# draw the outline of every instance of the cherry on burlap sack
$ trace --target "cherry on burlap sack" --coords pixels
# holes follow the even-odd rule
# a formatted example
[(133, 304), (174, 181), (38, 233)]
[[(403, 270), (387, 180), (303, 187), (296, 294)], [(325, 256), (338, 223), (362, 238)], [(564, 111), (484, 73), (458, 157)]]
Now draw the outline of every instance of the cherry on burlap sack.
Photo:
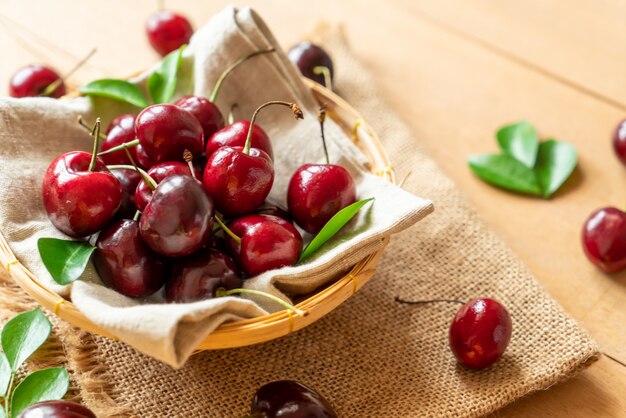
[[(78, 337), (66, 342), (70, 363), (75, 356), (91, 357), (91, 365), (98, 368), (115, 387), (112, 397), (118, 405), (134, 412), (120, 415), (116, 410), (110, 416), (171, 417), (241, 417), (248, 411), (250, 399), (258, 386), (276, 379), (294, 379), (316, 388), (333, 403), (341, 417), (405, 417), (480, 416), (496, 410), (529, 392), (546, 388), (571, 376), (597, 359), (599, 354), (595, 342), (550, 298), (507, 247), (487, 228), (432, 159), (422, 152), (406, 126), (380, 99), (372, 78), (351, 54), (340, 31), (324, 29), (317, 34), (336, 62), (338, 92), (361, 111), (379, 134), (400, 177), (412, 169), (413, 174), (404, 186), (408, 191), (431, 197), (438, 210), (416, 226), (393, 237), (374, 278), (356, 295), (323, 319), (292, 335), (264, 344), (238, 349), (204, 352), (192, 357), (183, 369), (175, 370), (135, 351), (127, 345), (94, 336), (95, 343), (86, 348)], [(416, 306), (399, 305), (393, 301), (396, 294), (408, 299), (447, 297), (465, 300), (479, 296), (495, 297), (509, 309), (513, 323), (513, 336), (507, 351), (501, 360), (485, 371), (470, 371), (458, 366), (448, 347), (448, 326), (458, 306), (443, 304)], [(83, 396), (89, 406), (105, 410), (94, 396)]]

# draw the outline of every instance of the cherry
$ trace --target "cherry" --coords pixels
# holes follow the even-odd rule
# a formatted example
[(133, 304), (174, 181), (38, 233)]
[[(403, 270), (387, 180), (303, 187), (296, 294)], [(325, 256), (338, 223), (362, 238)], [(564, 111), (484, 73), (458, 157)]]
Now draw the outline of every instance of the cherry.
[(602, 270), (609, 273), (620, 271), (626, 268), (626, 213), (614, 207), (606, 207), (598, 210), (591, 214), (584, 224), (582, 231), (582, 242), (584, 251), (591, 262)]
[[(250, 121), (245, 120), (241, 120), (233, 123), (214, 133), (207, 141), (205, 151), (207, 158), (208, 158), (221, 147), (226, 146), (234, 147), (237, 146), (244, 147), (247, 135), (250, 128)], [(257, 123), (252, 127), (251, 147), (263, 150), (273, 161), (273, 150), (269, 137), (263, 129)]]
[(618, 124), (614, 132), (613, 137), (613, 145), (615, 153), (622, 163), (626, 166), (626, 119)]
[(96, 245), (97, 249), (94, 256), (94, 264), (98, 273), (105, 284), (123, 295), (135, 298), (147, 297), (153, 294), (163, 286), (167, 277), (167, 266), (164, 260), (145, 245), (140, 235), (138, 222), (134, 220), (119, 220), (106, 227), (99, 235)]
[(43, 202), (48, 216), (55, 227), (66, 234), (75, 237), (82, 237), (90, 235), (102, 229), (113, 217), (122, 202), (122, 189), (118, 180), (106, 167), (102, 160), (96, 157), (99, 143), (99, 134), (100, 120), (98, 119), (93, 132), (94, 140), (94, 148), (92, 154), (80, 151), (71, 152), (61, 155), (52, 162), (44, 174), (42, 189)]
[(306, 164), (297, 169), (289, 182), (287, 195), (288, 207), (289, 212), (299, 226), (308, 232), (314, 234), (318, 233), (331, 218), (342, 209), (356, 201), (356, 189), (354, 181), (350, 173), (341, 166), (329, 163), (323, 131), (323, 125), (325, 117), (325, 111), (322, 107), (319, 116), (323, 141), (327, 164)]
[(201, 124), (205, 139), (207, 139), (216, 132), (223, 128), (225, 124), (223, 116), (217, 106), (206, 98), (194, 96), (186, 96), (179, 99), (172, 104), (191, 113)]
[(77, 403), (65, 400), (57, 400), (55, 401), (45, 401), (32, 404), (21, 412), (18, 418), (96, 418), (96, 415), (90, 410), (84, 406)]
[[(101, 154), (113, 148), (121, 145), (121, 144), (130, 142), (135, 139), (135, 122), (136, 116), (131, 114), (123, 114), (114, 119), (109, 125), (106, 132), (106, 138), (102, 144), (100, 157), (107, 165), (126, 164), (132, 164), (124, 150), (121, 150), (105, 154)], [(136, 146), (128, 148), (134, 161), (138, 162)], [(139, 161), (139, 166), (143, 166)]]
[[(178, 162), (165, 162), (152, 167), (147, 173), (155, 182), (159, 183), (165, 179), (173, 175), (184, 175), (191, 176), (191, 172), (190, 169), (186, 163)], [(137, 207), (140, 211), (143, 211), (153, 196), (153, 191), (145, 180), (141, 180), (137, 186), (134, 195), (135, 200)], [(200, 174), (196, 169), (194, 173), (195, 178), (200, 178)]]
[(251, 404), (251, 413), (253, 417), (266, 418), (337, 418), (337, 414), (332, 407), (329, 402), (314, 390), (298, 382), (289, 380), (275, 381), (264, 385), (257, 390)]
[(154, 164), (150, 158), (145, 151), (145, 150), (140, 143), (134, 147), (137, 159), (137, 161), (138, 165), (146, 169), (147, 169), (151, 168)]
[(216, 297), (217, 290), (221, 288), (227, 290), (238, 288), (242, 285), (241, 275), (238, 268), (233, 260), (223, 253), (212, 249), (203, 249), (189, 256), (180, 259), (175, 262), (171, 276), (165, 287), (165, 297), (168, 302), (192, 302)]
[(135, 201), (135, 192), (139, 183), (141, 180), (141, 175), (136, 171), (128, 169), (121, 169), (119, 170), (113, 170), (112, 173), (118, 180), (122, 189), (122, 198), (120, 206), (115, 216), (118, 218), (129, 219), (133, 217), (137, 209)]
[(135, 124), (135, 132), (140, 144), (150, 161), (155, 164), (168, 161), (183, 161), (183, 152), (187, 150), (198, 157), (203, 152), (203, 131), (199, 121), (190, 113), (176, 106), (168, 104), (158, 104), (147, 107), (137, 116)]
[(175, 175), (167, 178), (160, 183), (148, 205), (147, 205), (139, 222), (141, 235), (144, 241), (151, 249), (160, 254), (171, 257), (177, 257), (190, 254), (201, 248), (207, 241), (210, 235), (214, 208), (212, 200), (205, 192), (199, 182), (190, 176), (182, 175)]
[(264, 108), (271, 105), (281, 105), (289, 107), (297, 118), (302, 118), (302, 111), (295, 104), (279, 101), (271, 101), (260, 106), (253, 114), (244, 147), (223, 146), (210, 156), (207, 162), (203, 177), (203, 184), (207, 192), (214, 200), (217, 210), (226, 216), (235, 216), (249, 213), (262, 204), (268, 195), (272, 186), (274, 178), (274, 171), (271, 158), (262, 150), (250, 147), (254, 123), (259, 112)]
[(178, 14), (165, 10), (160, 10), (149, 17), (146, 24), (146, 30), (149, 41), (152, 46), (162, 57), (173, 51), (188, 43), (193, 33), (193, 29), (188, 19)]
[(60, 77), (57, 72), (50, 68), (42, 65), (35, 64), (29, 65), (18, 70), (12, 77), (9, 84), (9, 95), (16, 98), (41, 96), (51, 84), (57, 82), (58, 86), (51, 92), (45, 95), (51, 97), (58, 98), (66, 94), (66, 88)]
[(334, 76), (333, 62), (327, 52), (320, 47), (308, 41), (303, 41), (291, 48), (288, 53), (289, 60), (297, 66), (300, 71), (304, 76), (321, 84), (332, 90), (332, 80)]
[(495, 300), (487, 298), (480, 298), (471, 300), (463, 305), (457, 312), (451, 324), (449, 332), (449, 341), (451, 349), (460, 364), (468, 368), (479, 369), (488, 367), (497, 361), (507, 348), (512, 332), (512, 325), (510, 317), (504, 306)]
[(225, 236), (225, 245), (232, 256), (249, 276), (256, 276), (266, 271), (292, 265), (298, 261), (302, 248), (303, 241), (301, 235), (291, 223), (281, 218), (271, 215), (253, 214), (233, 220), (228, 226), (231, 232), (240, 238), (239, 242), (230, 235)]

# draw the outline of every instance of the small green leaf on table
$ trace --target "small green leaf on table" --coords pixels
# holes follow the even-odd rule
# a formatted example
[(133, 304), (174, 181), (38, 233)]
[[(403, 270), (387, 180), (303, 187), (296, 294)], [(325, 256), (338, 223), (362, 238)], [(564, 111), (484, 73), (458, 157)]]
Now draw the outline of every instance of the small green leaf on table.
[(11, 371), (15, 372), (24, 362), (29, 357), (46, 341), (50, 334), (52, 328), (50, 322), (38, 308), (31, 311), (20, 314), (11, 319), (4, 327), (0, 337), (3, 351), (6, 356)]
[(537, 179), (541, 187), (543, 197), (547, 198), (559, 189), (564, 182), (569, 178), (576, 166), (577, 160), (577, 153), (573, 146), (567, 143), (557, 141), (552, 138), (541, 143), (538, 154), (537, 163), (535, 169), (537, 175)]
[(95, 251), (95, 247), (86, 242), (65, 240), (53, 238), (40, 238), (38, 241), (38, 249), (44, 265), (54, 279), (58, 284), (65, 285), (72, 283), (80, 277), (84, 271), (89, 261), (91, 254)]
[(184, 45), (167, 55), (162, 61), (160, 66), (153, 73), (148, 80), (148, 90), (154, 103), (166, 103), (170, 102), (174, 94), (176, 88), (178, 71), (182, 60), (182, 53), (187, 45)]
[(89, 96), (97, 96), (104, 97), (128, 103), (140, 108), (144, 108), (149, 105), (148, 101), (141, 91), (139, 87), (125, 80), (113, 79), (102, 79), (93, 81), (82, 87), (79, 91), (83, 94)]
[(485, 181), (496, 186), (522, 193), (526, 193), (539, 196), (541, 195), (541, 189), (533, 170), (511, 156), (507, 154), (484, 154), (482, 155), (473, 156), (468, 159), (470, 167), (475, 174)]
[(4, 352), (0, 352), (0, 397), (4, 398), (6, 396), (8, 388), (11, 378), (13, 372), (6, 356)]
[(26, 408), (32, 404), (39, 402), (62, 399), (69, 387), (69, 378), (68, 373), (65, 368), (50, 368), (34, 372), (26, 377), (15, 389), (12, 396), (10, 409), (11, 413), (11, 418), (15, 418)]
[(528, 167), (533, 168), (536, 161), (539, 144), (539, 140), (537, 132), (531, 124), (525, 121), (505, 126), (497, 131), (496, 136), (499, 145), (503, 152), (511, 156)]
[(374, 200), (375, 198), (370, 198), (358, 201), (344, 208), (333, 216), (303, 251), (300, 257), (299, 263), (309, 257), (331, 238), (356, 215), (363, 206), (369, 202)]

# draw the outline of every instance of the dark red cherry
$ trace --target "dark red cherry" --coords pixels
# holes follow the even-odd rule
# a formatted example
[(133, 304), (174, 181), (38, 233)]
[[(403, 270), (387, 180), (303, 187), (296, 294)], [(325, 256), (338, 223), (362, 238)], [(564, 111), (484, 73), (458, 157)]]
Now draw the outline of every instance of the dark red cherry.
[[(112, 148), (128, 142), (132, 141), (136, 138), (135, 133), (135, 115), (129, 114), (123, 114), (114, 119), (109, 125), (106, 132), (106, 139), (102, 142), (101, 153)], [(107, 165), (130, 165), (131, 163), (125, 151), (121, 150), (109, 154), (105, 154), (100, 157)], [(128, 149), (135, 162), (140, 166), (143, 167), (138, 161), (136, 147), (129, 147)]]
[(275, 381), (264, 385), (257, 390), (251, 404), (251, 414), (256, 414), (256, 416), (267, 418), (337, 418), (338, 416), (328, 401), (325, 399), (313, 389), (295, 381), (284, 380), (282, 381)]
[(73, 237), (84, 237), (92, 234), (102, 229), (113, 217), (121, 203), (122, 197), (122, 189), (118, 180), (106, 167), (102, 159), (96, 158), (94, 171), (88, 171), (92, 157), (88, 152), (76, 151), (61, 155), (51, 163), (44, 175), (42, 187), (43, 202), (48, 216), (55, 227), (66, 234)]
[[(236, 147), (234, 146), (244, 147), (250, 126), (250, 121), (246, 120), (241, 120), (233, 123), (216, 132), (208, 139), (205, 150), (208, 159), (218, 148), (225, 146)], [(270, 139), (263, 129), (257, 123), (253, 127), (251, 142), (251, 147), (263, 150), (273, 161), (273, 151)]]
[(252, 212), (264, 202), (270, 191), (274, 178), (274, 171), (271, 158), (263, 151), (255, 148), (250, 148), (249, 154), (245, 154), (242, 147), (223, 147), (218, 150), (208, 159), (203, 176), (203, 184), (207, 192), (213, 199), (217, 210), (227, 217), (232, 217)]
[[(158, 184), (166, 178), (176, 174), (191, 176), (191, 172), (189, 167), (186, 163), (178, 162), (165, 162), (154, 166), (146, 173)], [(153, 192), (143, 179), (138, 184), (134, 193), (135, 201), (138, 209), (143, 211), (151, 199), (153, 194)], [(200, 177), (200, 173), (195, 169), (195, 175), (198, 180)]]
[(318, 46), (308, 41), (303, 41), (291, 48), (288, 53), (289, 60), (296, 65), (302, 74), (306, 77), (317, 82), (318, 83), (327, 87), (325, 78), (323, 74), (316, 74), (314, 70), (315, 67), (324, 67), (328, 69), (332, 80), (334, 76), (334, 70), (332, 61), (328, 53)]
[(146, 153), (144, 149), (141, 144), (138, 144), (138, 145), (134, 147), (136, 152), (137, 160), (138, 165), (146, 170), (152, 167), (154, 164), (150, 158)]
[(486, 298), (472, 299), (462, 306), (456, 313), (449, 330), (449, 340), (450, 346), (459, 363), (467, 368), (480, 369), (488, 367), (497, 361), (507, 348), (512, 332), (512, 325), (510, 317), (504, 306), (495, 300)]
[(99, 235), (96, 245), (97, 249), (94, 256), (94, 264), (99, 275), (107, 286), (128, 297), (140, 298), (152, 295), (164, 285), (167, 277), (167, 266), (165, 260), (145, 245), (139, 232), (139, 225), (137, 221), (125, 219), (117, 221), (106, 227)]
[(622, 164), (626, 165), (626, 119), (618, 124), (615, 129), (612, 140), (615, 153), (622, 163)]
[[(55, 71), (48, 67), (36, 64), (29, 65), (18, 70), (12, 77), (9, 84), (9, 95), (16, 98), (29, 97), (33, 97), (42, 95), (48, 86), (61, 78)], [(62, 81), (47, 97), (51, 97), (58, 98), (66, 94), (66, 89), (65, 85)]]
[(205, 140), (225, 126), (225, 121), (218, 107), (207, 99), (202, 97), (194, 96), (186, 96), (176, 100), (173, 104), (189, 112), (198, 119), (202, 127)]
[(151, 45), (160, 55), (164, 56), (173, 51), (188, 43), (193, 33), (193, 29), (189, 21), (184, 17), (170, 11), (162, 10), (151, 15), (148, 19), (146, 25), (146, 30), (149, 41)]
[(242, 284), (241, 275), (238, 268), (233, 260), (223, 253), (212, 249), (203, 249), (189, 256), (179, 259), (175, 262), (171, 276), (165, 287), (165, 297), (168, 302), (192, 302), (215, 297), (217, 289), (222, 288), (226, 290), (240, 288)]
[(46, 401), (33, 404), (28, 407), (21, 412), (18, 418), (96, 418), (96, 415), (90, 410), (84, 406), (77, 403), (65, 400), (58, 400), (54, 401)]
[(354, 181), (350, 173), (344, 168), (338, 165), (330, 164), (305, 164), (296, 171), (289, 182), (287, 197), (289, 212), (298, 225), (308, 232), (313, 234), (318, 233), (329, 220), (340, 210), (356, 201), (356, 190)]
[(120, 206), (115, 216), (117, 218), (128, 219), (132, 219), (137, 209), (135, 201), (135, 193), (137, 186), (141, 180), (141, 175), (136, 171), (128, 169), (120, 169), (118, 170), (113, 170), (112, 173), (118, 180), (122, 188), (122, 198)]
[(225, 243), (230, 253), (249, 276), (256, 276), (266, 271), (292, 265), (297, 262), (301, 252), (303, 243), (301, 235), (291, 223), (281, 218), (271, 215), (253, 214), (236, 219), (227, 225), (231, 231), (241, 239), (241, 244), (237, 243), (232, 237), (226, 235)]
[(582, 243), (584, 251), (591, 262), (602, 270), (609, 273), (620, 271), (626, 268), (626, 213), (619, 209), (612, 207), (606, 207), (598, 210), (591, 214), (584, 224), (582, 232)]
[(202, 127), (197, 119), (190, 113), (176, 106), (168, 104), (158, 104), (147, 107), (137, 116), (135, 124), (135, 132), (145, 153), (153, 164), (170, 161), (184, 161), (183, 156), (184, 151), (188, 149), (194, 157), (202, 155), (204, 140)]
[(175, 175), (167, 178), (160, 183), (143, 213), (139, 221), (141, 235), (144, 241), (151, 249), (160, 254), (171, 257), (178, 257), (190, 254), (201, 248), (207, 241), (211, 233), (212, 218), (214, 213), (214, 207), (211, 198), (207, 195), (199, 182), (190, 176), (182, 175)]

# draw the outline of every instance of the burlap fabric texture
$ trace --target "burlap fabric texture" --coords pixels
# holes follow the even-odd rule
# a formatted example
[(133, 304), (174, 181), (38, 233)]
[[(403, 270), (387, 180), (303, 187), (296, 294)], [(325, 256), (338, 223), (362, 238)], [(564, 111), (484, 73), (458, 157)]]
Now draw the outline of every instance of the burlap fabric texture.
[[(482, 222), (455, 187), (430, 158), (420, 150), (418, 141), (386, 106), (366, 69), (355, 60), (343, 38), (333, 30), (318, 34), (336, 62), (338, 91), (366, 116), (382, 138), (398, 173), (415, 172), (404, 186), (407, 190), (431, 197), (439, 210), (414, 227), (393, 237), (375, 277), (348, 302), (304, 330), (273, 342), (240, 349), (206, 352), (192, 356), (183, 369), (175, 370), (138, 352), (124, 344), (72, 331), (62, 323), (57, 329), (77, 386), (76, 394), (103, 417), (243, 417), (256, 387), (275, 379), (295, 379), (318, 389), (333, 403), (342, 418), (472, 417), (487, 414), (533, 391), (544, 389), (569, 377), (597, 359), (598, 348), (589, 336), (550, 298), (503, 243)], [(448, 325), (458, 306), (441, 304), (418, 306), (397, 305), (393, 298), (398, 295), (408, 299), (451, 297), (466, 300), (480, 295), (496, 298), (509, 308), (514, 328), (511, 342), (503, 358), (488, 370), (470, 371), (458, 366), (449, 350), (447, 340)], [(4, 282), (1, 297), (16, 299), (15, 291)]]

